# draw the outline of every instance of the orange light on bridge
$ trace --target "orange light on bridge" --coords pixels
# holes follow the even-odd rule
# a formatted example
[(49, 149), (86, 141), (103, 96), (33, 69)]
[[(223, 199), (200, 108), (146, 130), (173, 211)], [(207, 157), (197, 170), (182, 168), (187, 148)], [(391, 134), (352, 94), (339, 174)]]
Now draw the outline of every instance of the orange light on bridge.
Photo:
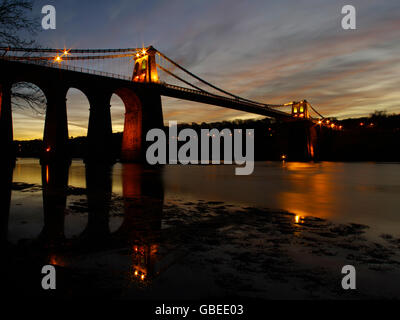
[(157, 75), (152, 75), (152, 82), (158, 82), (159, 80)]
[(287, 158), (287, 156), (286, 155), (282, 155), (281, 158), (284, 162)]
[(48, 147), (46, 150), (47, 154), (48, 153), (51, 151), (51, 147)]
[(301, 215), (296, 215), (294, 219), (296, 225), (297, 224), (304, 223), (304, 217), (300, 216)]
[(364, 123), (362, 122), (361, 121), (360, 126), (364, 126)]
[(143, 49), (142, 52), (143, 55), (146, 55), (147, 52), (146, 49)]
[(139, 280), (144, 281), (146, 277), (146, 272), (141, 271), (137, 269), (134, 270), (134, 275), (135, 277), (141, 279)]
[(319, 125), (322, 125), (322, 121), (320, 119), (318, 122)]
[(61, 56), (57, 55), (54, 59), (54, 61), (60, 63), (62, 60)]
[(65, 261), (63, 261), (62, 257), (57, 256), (53, 254), (49, 258), (49, 264), (53, 266), (61, 266), (61, 267), (66, 265)]

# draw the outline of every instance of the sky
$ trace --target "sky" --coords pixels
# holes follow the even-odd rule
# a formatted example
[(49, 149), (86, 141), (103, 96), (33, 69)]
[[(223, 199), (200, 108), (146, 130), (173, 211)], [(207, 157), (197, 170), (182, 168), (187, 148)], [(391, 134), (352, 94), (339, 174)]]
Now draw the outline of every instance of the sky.
[[(48, 4), (54, 5), (57, 13), (57, 30), (42, 31), (34, 38), (42, 47), (93, 48), (126, 48), (152, 45), (183, 66), (206, 80), (243, 97), (267, 103), (278, 104), (306, 99), (325, 116), (341, 118), (365, 116), (377, 110), (385, 110), (390, 113), (400, 113), (399, 74), (400, 70), (400, 1), (396, 0), (273, 0), (248, 1), (230, 0), (143, 0), (73, 0), (63, 1), (37, 0), (32, 13), (41, 23), (41, 7)], [(209, 122), (260, 117), (238, 111), (168, 98), (163, 98), (164, 122), (172, 120), (180, 122)], [(68, 107), (69, 135), (74, 137), (86, 135), (89, 113), (88, 101), (80, 91), (71, 89), (68, 94)], [(44, 117), (27, 110), (14, 110), (14, 139), (42, 138), (43, 133)], [(114, 95), (111, 103), (113, 132), (123, 131), (124, 107), (120, 99)], [(342, 7), (348, 4), (354, 5), (357, 13), (357, 30), (345, 30), (341, 27)]]

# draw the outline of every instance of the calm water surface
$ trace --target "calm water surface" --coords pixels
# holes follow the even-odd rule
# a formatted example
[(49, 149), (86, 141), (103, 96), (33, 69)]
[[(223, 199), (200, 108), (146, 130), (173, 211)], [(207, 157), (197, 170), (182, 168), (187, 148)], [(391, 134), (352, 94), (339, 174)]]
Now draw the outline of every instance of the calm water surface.
[[(288, 211), (303, 216), (314, 216), (341, 223), (357, 223), (371, 226), (370, 233), (378, 235), (384, 233), (400, 235), (400, 164), (352, 163), (260, 163), (256, 163), (254, 174), (250, 176), (234, 176), (234, 166), (165, 166), (161, 173), (161, 180), (156, 182), (155, 190), (163, 188), (165, 202), (178, 200), (185, 201), (218, 201), (234, 204)], [(37, 192), (13, 192), (10, 210), (9, 233), (10, 241), (29, 235), (39, 234), (43, 227), (43, 215), (42, 192), (38, 189)], [(42, 186), (42, 169), (36, 159), (19, 159), (13, 173), (13, 182)], [(84, 163), (79, 160), (74, 160), (68, 172), (68, 186), (76, 188), (86, 188), (87, 180)], [(124, 174), (124, 165), (116, 164), (111, 171), (112, 193), (123, 196), (123, 189), (129, 185), (129, 175)], [(86, 228), (87, 216), (66, 216), (65, 225), (66, 236), (80, 233)], [(115, 231), (124, 219), (116, 217), (110, 220), (110, 229)], [(146, 188), (151, 192), (153, 180), (146, 183)], [(74, 201), (74, 194), (67, 196), (67, 202)], [(19, 224), (21, 220), (28, 221), (29, 224)]]
[(257, 163), (252, 176), (234, 176), (235, 166), (166, 166), (162, 168), (146, 168), (136, 164), (117, 164), (111, 167), (96, 165), (85, 166), (81, 160), (74, 160), (71, 165), (41, 166), (36, 159), (19, 159), (15, 168), (1, 169), (0, 219), (0, 242), (5, 261), (3, 273), (12, 275), (4, 286), (19, 296), (21, 292), (29, 296), (45, 295), (39, 286), (42, 266), (49, 263), (59, 268), (56, 295), (83, 296), (131, 297), (137, 299), (189, 299), (238, 296), (260, 298), (353, 298), (338, 289), (342, 265), (356, 264), (360, 291), (357, 297), (400, 297), (400, 237), (400, 164), (350, 163)]
[(244, 177), (233, 176), (233, 169), (228, 167), (168, 167), (165, 171), (165, 177), (166, 191), (169, 197), (177, 196), (192, 199), (211, 199), (244, 204), (257, 207), (265, 207), (273, 209), (283, 209), (302, 216), (313, 216), (341, 223), (358, 223), (368, 225), (376, 232), (400, 234), (400, 164), (354, 163), (340, 163), (327, 162), (323, 163), (257, 163), (253, 175)]

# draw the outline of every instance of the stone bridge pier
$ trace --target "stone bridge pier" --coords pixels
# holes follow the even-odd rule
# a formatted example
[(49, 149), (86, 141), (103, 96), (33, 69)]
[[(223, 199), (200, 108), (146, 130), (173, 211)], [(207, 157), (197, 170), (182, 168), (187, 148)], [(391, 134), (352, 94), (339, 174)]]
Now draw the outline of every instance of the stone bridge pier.
[(287, 160), (292, 161), (311, 161), (318, 160), (319, 149), (318, 134), (315, 125), (312, 121), (305, 120), (301, 121), (288, 122), (282, 125), (280, 138), (278, 140), (278, 144), (281, 151), (281, 155), (285, 155)]
[(110, 104), (111, 97), (113, 93), (111, 91), (98, 88), (99, 89), (91, 89), (85, 91), (90, 104), (90, 111), (87, 138), (87, 151), (85, 157), (85, 162), (105, 162), (105, 163), (114, 161), (115, 157), (112, 146), (112, 126)]
[[(123, 162), (141, 162), (145, 161), (146, 135), (149, 130), (155, 128), (163, 128), (163, 119), (161, 97), (157, 89), (147, 86), (135, 88), (120, 87), (118, 82), (110, 85), (106, 82), (95, 83), (84, 81), (55, 81), (26, 79), (39, 87), (45, 95), (47, 103), (43, 139), (43, 147), (41, 159), (42, 164), (57, 162), (70, 162), (69, 143), (66, 95), (70, 88), (77, 88), (85, 94), (90, 104), (90, 113), (88, 121), (87, 144), (85, 162), (100, 162), (113, 163), (118, 158)], [(8, 82), (0, 81), (0, 147), (2, 151), (1, 161), (15, 161), (15, 152), (13, 142), (13, 125), (12, 121), (11, 92), (13, 81)], [(116, 150), (113, 139), (110, 102), (113, 94), (119, 95), (125, 106), (124, 130), (121, 150)]]
[(69, 160), (68, 139), (68, 127), (66, 101), (66, 95), (69, 88), (66, 86), (60, 86), (56, 84), (53, 86), (42, 86), (41, 88), (45, 95), (47, 101), (45, 123), (43, 139), (43, 144), (42, 163), (61, 162)]

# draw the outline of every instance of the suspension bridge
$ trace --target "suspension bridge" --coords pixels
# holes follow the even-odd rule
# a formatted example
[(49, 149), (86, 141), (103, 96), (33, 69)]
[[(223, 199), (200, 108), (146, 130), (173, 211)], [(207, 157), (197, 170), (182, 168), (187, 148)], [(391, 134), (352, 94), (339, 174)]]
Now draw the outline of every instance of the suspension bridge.
[[(163, 127), (161, 96), (169, 97), (232, 109), (259, 115), (290, 121), (305, 120), (322, 123), (323, 116), (312, 106), (306, 100), (280, 104), (269, 104), (248, 99), (223, 89), (201, 78), (151, 46), (146, 48), (102, 49), (65, 49), (15, 48), (6, 47), (0, 48), (0, 76), (1, 98), (0, 121), (0, 138), (4, 144), (10, 144), (12, 140), (11, 91), (12, 85), (18, 82), (29, 82), (39, 87), (46, 97), (47, 104), (44, 136), (45, 154), (47, 158), (62, 157), (68, 138), (67, 117), (65, 99), (66, 93), (70, 87), (80, 89), (87, 97), (90, 104), (90, 114), (88, 132), (89, 154), (96, 158), (107, 155), (112, 132), (109, 105), (112, 93), (119, 95), (126, 107), (125, 126), (123, 137), (122, 159), (128, 161), (138, 160), (142, 155), (145, 132), (152, 128)], [(281, 111), (286, 107), (290, 107), (289, 112)], [(312, 111), (317, 117), (311, 115)]]

